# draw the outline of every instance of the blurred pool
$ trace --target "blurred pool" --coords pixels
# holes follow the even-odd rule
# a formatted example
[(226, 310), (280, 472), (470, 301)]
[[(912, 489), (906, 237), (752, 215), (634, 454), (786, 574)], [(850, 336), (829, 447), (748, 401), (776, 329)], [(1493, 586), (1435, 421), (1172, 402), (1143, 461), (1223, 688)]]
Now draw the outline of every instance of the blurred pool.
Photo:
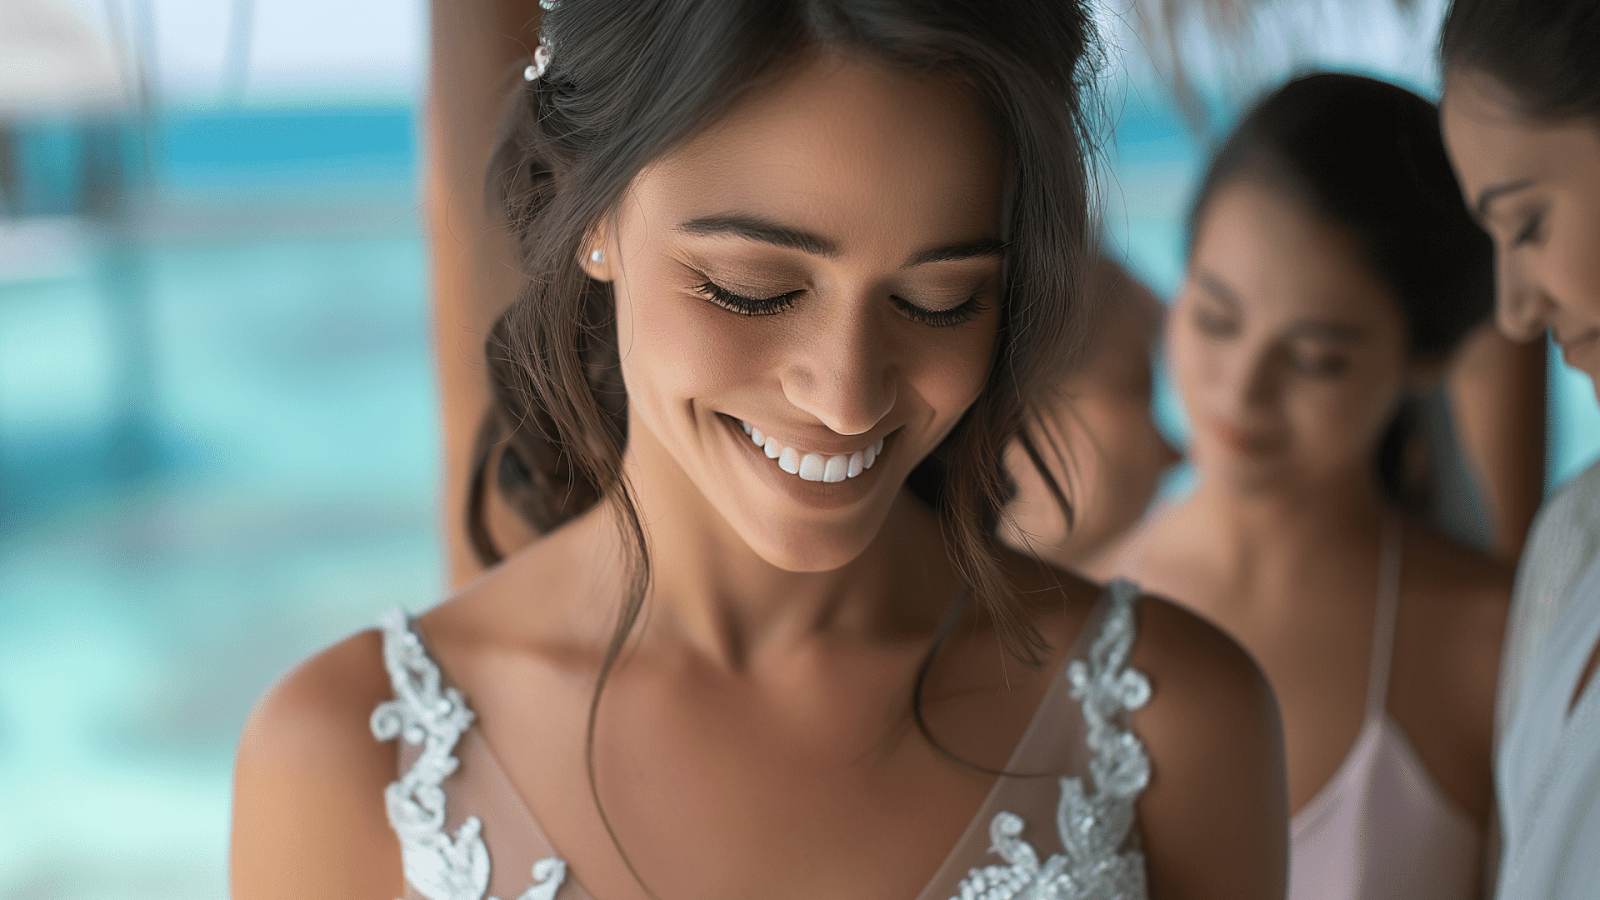
[(19, 217), (0, 219), (0, 790), (12, 814), (0, 819), (0, 898), (212, 898), (224, 896), (231, 756), (248, 706), (274, 676), (319, 646), (366, 625), (390, 605), (426, 606), (445, 584), (436, 526), (436, 399), (430, 360), (425, 255), (416, 208), (414, 111), (403, 107), (209, 112), (172, 115), (152, 134), (149, 178), (128, 185), (128, 208), (90, 217), (70, 215), (82, 147), (69, 123), (38, 123), (23, 132), (23, 175), (36, 188)]
[[(11, 814), (0, 819), (0, 898), (216, 898), (224, 895), (231, 753), (248, 706), (273, 677), (316, 648), (370, 623), (389, 605), (428, 606), (445, 581), (436, 527), (436, 399), (429, 352), (425, 250), (417, 218), (415, 111), (405, 106), (173, 112), (149, 135), (149, 178), (129, 180), (129, 207), (89, 219), (74, 214), (82, 133), (68, 123), (32, 123), (24, 133), (24, 179), (35, 191), (0, 226), (0, 791)], [(1123, 107), (1105, 191), (1109, 230), (1142, 275), (1168, 294), (1181, 273), (1181, 219), (1199, 152), (1166, 108), (1133, 94)], [(1600, 416), (1587, 380), (1554, 366), (1553, 477), (1565, 478), (1600, 451)], [(1158, 406), (1177, 433), (1182, 422), (1167, 391)]]

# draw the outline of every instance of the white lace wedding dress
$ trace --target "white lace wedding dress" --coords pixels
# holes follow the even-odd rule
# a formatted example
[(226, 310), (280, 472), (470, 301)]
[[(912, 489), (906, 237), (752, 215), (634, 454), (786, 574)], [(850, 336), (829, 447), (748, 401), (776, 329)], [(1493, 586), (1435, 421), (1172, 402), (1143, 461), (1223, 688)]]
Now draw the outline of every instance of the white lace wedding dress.
[[(1007, 765), (1009, 775), (998, 778), (976, 817), (916, 900), (1145, 900), (1144, 859), (1138, 848), (1134, 804), (1151, 776), (1147, 753), (1127, 724), (1127, 714), (1146, 704), (1152, 690), (1145, 676), (1127, 664), (1136, 636), (1136, 586), (1116, 580), (1106, 588)], [(384, 657), (396, 695), (373, 711), (371, 726), (378, 740), (400, 739), (399, 778), (386, 789), (387, 813), (400, 842), (409, 900), (594, 900), (554, 848), (486, 745), (461, 694), (447, 683), (407, 616), (396, 609), (383, 622)]]

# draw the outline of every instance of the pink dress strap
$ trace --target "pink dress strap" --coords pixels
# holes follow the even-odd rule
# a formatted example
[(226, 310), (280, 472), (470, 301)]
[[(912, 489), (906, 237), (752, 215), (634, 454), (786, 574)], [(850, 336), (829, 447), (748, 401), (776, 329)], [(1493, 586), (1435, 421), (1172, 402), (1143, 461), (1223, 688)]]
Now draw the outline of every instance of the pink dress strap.
[(1392, 515), (1385, 521), (1363, 726), (1339, 770), (1291, 822), (1290, 900), (1381, 900), (1397, 896), (1415, 900), (1469, 900), (1477, 895), (1483, 839), (1466, 814), (1439, 788), (1406, 735), (1386, 710), (1400, 592), (1403, 533), (1400, 517)]

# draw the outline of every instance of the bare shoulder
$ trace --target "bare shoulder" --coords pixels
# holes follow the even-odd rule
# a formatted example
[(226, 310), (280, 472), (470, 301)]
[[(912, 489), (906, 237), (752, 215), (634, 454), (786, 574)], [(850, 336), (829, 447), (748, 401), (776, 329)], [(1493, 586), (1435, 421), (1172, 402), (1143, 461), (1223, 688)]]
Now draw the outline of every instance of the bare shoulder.
[(471, 678), (471, 656), (485, 648), (515, 646), (525, 648), (549, 644), (578, 633), (608, 635), (612, 624), (610, 615), (626, 592), (625, 548), (620, 546), (613, 528), (598, 510), (593, 510), (524, 546), (458, 590), (453, 596), (418, 617), (436, 659), (464, 691)]
[(1494, 686), (1510, 603), (1514, 573), (1509, 566), (1478, 551), (1455, 542), (1422, 523), (1413, 523), (1406, 533), (1408, 538), (1396, 646), (1397, 678), (1400, 684), (1418, 684), (1426, 695), (1448, 697), (1467, 707), (1463, 712), (1486, 728), (1492, 713)]
[(1491, 758), (1495, 696), (1513, 579), (1511, 567), (1457, 543), (1417, 521), (1408, 527), (1400, 606), (1397, 618), (1389, 705), (1439, 786), (1475, 819), (1487, 821), (1492, 807)]
[[(1138, 601), (1135, 638), (1130, 664), (1147, 677), (1153, 690), (1147, 703), (1130, 717), (1133, 730), (1144, 746), (1151, 762), (1151, 779), (1139, 801), (1138, 816), (1152, 897), (1282, 900), (1287, 875), (1287, 794), (1282, 732), (1275, 699), (1262, 672), (1244, 650), (1218, 628), (1181, 606), (1150, 594)], [(1013, 583), (1038, 621), (1045, 623), (1045, 637), (1060, 651), (1074, 643), (1103, 589), (1075, 576), (1031, 561), (1007, 566)]]
[(1408, 526), (1404, 569), (1408, 599), (1414, 598), (1443, 627), (1489, 632), (1496, 644), (1508, 609), (1514, 576), (1512, 567), (1477, 550), (1452, 540), (1425, 523), (1412, 521)]
[(1281, 751), (1272, 745), (1282, 739), (1276, 701), (1266, 677), (1249, 654), (1221, 629), (1179, 604), (1154, 595), (1145, 595), (1139, 600), (1138, 635), (1131, 663), (1151, 681), (1151, 699), (1136, 717), (1138, 731), (1173, 782), (1184, 781), (1176, 776), (1193, 768), (1197, 774), (1214, 761), (1194, 751), (1212, 747), (1217, 753)]
[(365, 630), (309, 658), (269, 689), (248, 717), (236, 759), (230, 879), (235, 900), (291, 896), (303, 898), (387, 898), (403, 894), (398, 844), (385, 818), (383, 791), (396, 776), (397, 758), (394, 745), (377, 742), (368, 725), (374, 707), (392, 697), (378, 632)]
[(1144, 836), (1152, 896), (1209, 897), (1281, 897), (1287, 875), (1287, 794), (1282, 731), (1276, 702), (1266, 678), (1251, 657), (1220, 629), (1179, 605), (1152, 595), (1140, 598), (1139, 634), (1131, 662), (1149, 678), (1153, 692), (1147, 705), (1133, 716), (1134, 728), (1150, 755), (1153, 776), (1139, 804), (1140, 827)]

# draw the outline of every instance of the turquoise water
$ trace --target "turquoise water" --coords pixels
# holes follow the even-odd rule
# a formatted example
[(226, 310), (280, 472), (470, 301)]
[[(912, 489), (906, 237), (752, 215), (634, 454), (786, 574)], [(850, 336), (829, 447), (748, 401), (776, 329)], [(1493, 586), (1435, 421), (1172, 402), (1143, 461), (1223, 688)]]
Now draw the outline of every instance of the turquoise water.
[(1557, 349), (1552, 345), (1549, 353), (1550, 387), (1549, 401), (1550, 447), (1548, 452), (1549, 470), (1547, 481), (1551, 488), (1558, 486), (1580, 472), (1600, 456), (1600, 405), (1596, 401), (1595, 387), (1588, 376), (1565, 366)]
[(316, 648), (371, 622), (389, 605), (426, 606), (439, 597), (445, 580), (436, 529), (436, 398), (430, 362), (425, 253), (416, 210), (413, 111), (401, 108), (194, 115), (168, 124), (152, 143), (153, 168), (124, 220), (90, 224), (60, 214), (72, 207), (74, 140), (59, 124), (38, 129), (31, 164), (39, 174), (29, 217), (0, 221), (0, 790), (10, 814), (0, 818), (0, 898), (214, 898), (224, 896), (231, 757), (247, 709), (271, 679)]
[[(0, 793), (10, 814), (0, 819), (0, 898), (212, 898), (224, 896), (230, 755), (249, 705), (277, 674), (319, 646), (370, 623), (389, 605), (426, 606), (445, 583), (436, 527), (436, 398), (429, 353), (425, 250), (417, 221), (415, 111), (403, 106), (180, 113), (164, 120), (148, 144), (150, 171), (136, 182), (127, 214), (100, 227), (69, 215), (82, 192), (71, 167), (82, 134), (59, 122), (30, 133), (26, 216), (0, 221)], [(1181, 218), (1198, 152), (1167, 113), (1135, 97), (1126, 104), (1105, 188), (1108, 230), (1143, 275), (1165, 294), (1177, 284), (1181, 258)], [(1563, 477), (1600, 451), (1600, 415), (1586, 380), (1555, 367), (1553, 469)], [(1167, 392), (1160, 407), (1176, 431), (1182, 424)]]

